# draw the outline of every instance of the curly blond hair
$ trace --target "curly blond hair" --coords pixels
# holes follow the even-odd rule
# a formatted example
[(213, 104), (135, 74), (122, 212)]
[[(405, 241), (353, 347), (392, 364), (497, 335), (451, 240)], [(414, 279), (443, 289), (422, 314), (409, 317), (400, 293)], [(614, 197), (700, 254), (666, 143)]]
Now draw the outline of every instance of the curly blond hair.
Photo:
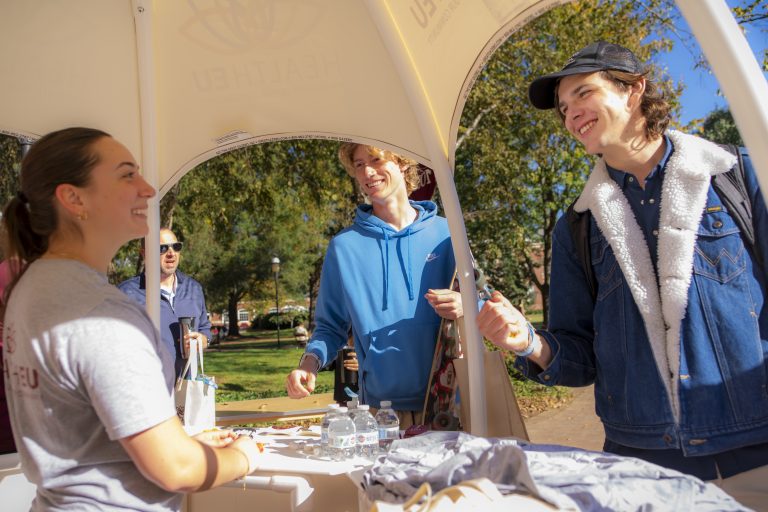
[(351, 177), (355, 178), (355, 171), (353, 159), (355, 151), (361, 146), (365, 148), (369, 154), (394, 162), (399, 166), (406, 169), (403, 172), (406, 185), (406, 190), (409, 195), (420, 186), (420, 177), (418, 169), (418, 164), (415, 160), (399, 155), (388, 150), (382, 149), (369, 145), (347, 142), (341, 144), (338, 151), (338, 157), (347, 172)]

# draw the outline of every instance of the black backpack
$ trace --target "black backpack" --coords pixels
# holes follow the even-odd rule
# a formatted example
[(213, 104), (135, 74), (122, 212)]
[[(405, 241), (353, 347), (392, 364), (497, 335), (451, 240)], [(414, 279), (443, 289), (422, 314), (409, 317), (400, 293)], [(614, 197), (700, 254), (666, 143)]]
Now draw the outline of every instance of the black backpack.
[[(739, 228), (745, 244), (751, 249), (759, 266), (763, 269), (763, 259), (755, 245), (755, 233), (752, 218), (752, 205), (745, 184), (745, 174), (742, 156), (739, 148), (733, 145), (720, 145), (725, 149), (737, 156), (737, 164), (727, 172), (716, 175), (712, 179), (712, 184), (716, 192)], [(575, 201), (566, 209), (566, 217), (577, 257), (581, 263), (593, 300), (597, 298), (597, 283), (591, 263), (590, 240), (590, 211), (578, 212), (574, 210)]]

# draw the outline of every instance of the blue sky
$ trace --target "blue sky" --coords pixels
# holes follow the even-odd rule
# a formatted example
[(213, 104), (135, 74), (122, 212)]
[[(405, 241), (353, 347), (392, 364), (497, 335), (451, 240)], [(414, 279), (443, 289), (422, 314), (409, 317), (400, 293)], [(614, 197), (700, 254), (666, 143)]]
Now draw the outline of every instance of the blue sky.
[[(705, 117), (708, 113), (717, 107), (727, 107), (727, 102), (724, 97), (718, 94), (719, 85), (714, 75), (705, 70), (693, 69), (694, 59), (691, 53), (679, 40), (675, 35), (670, 35), (675, 45), (673, 51), (656, 57), (655, 62), (662, 67), (666, 67), (668, 75), (677, 82), (682, 81), (686, 87), (681, 98), (682, 109), (680, 122), (684, 125), (693, 119)], [(747, 38), (759, 64), (762, 62), (762, 50), (768, 46), (768, 33), (760, 31), (760, 26), (748, 27)], [(680, 28), (685, 32), (691, 33), (682, 16)], [(727, 0), (729, 6), (737, 5), (743, 2), (733, 0)], [(698, 45), (694, 42), (693, 52), (702, 53)]]

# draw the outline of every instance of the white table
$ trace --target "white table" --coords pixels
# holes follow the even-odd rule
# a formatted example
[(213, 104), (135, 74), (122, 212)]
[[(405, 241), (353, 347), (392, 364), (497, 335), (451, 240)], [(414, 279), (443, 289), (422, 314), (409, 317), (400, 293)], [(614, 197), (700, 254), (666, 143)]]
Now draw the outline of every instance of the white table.
[(348, 461), (338, 462), (305, 453), (305, 447), (319, 445), (319, 427), (314, 426), (310, 429), (315, 435), (311, 436), (294, 433), (290, 435), (276, 434), (272, 429), (257, 429), (257, 439), (265, 442), (265, 450), (256, 469), (249, 476), (213, 490), (188, 496), (185, 503), (185, 512), (250, 512), (254, 510), (277, 511), (357, 512), (368, 508), (367, 502), (358, 491), (361, 474), (371, 465), (370, 461), (356, 458)]
[(18, 453), (0, 454), (0, 508), (4, 511), (13, 512), (28, 511), (36, 493), (36, 486), (27, 480), (21, 469)]
[[(267, 512), (295, 511), (300, 512), (316, 511), (353, 512), (369, 509), (369, 504), (358, 492), (361, 475), (372, 463), (361, 459), (338, 462), (304, 454), (302, 447), (308, 443), (319, 443), (319, 434), (313, 437), (302, 435), (267, 435), (258, 438), (265, 441), (265, 450), (256, 470), (246, 477), (210, 491), (187, 495), (183, 509), (187, 512), (252, 512), (256, 510)], [(27, 481), (20, 467), (17, 453), (0, 456), (0, 510), (11, 512), (28, 510), (35, 493), (35, 486)], [(318, 427), (312, 427), (316, 433)]]

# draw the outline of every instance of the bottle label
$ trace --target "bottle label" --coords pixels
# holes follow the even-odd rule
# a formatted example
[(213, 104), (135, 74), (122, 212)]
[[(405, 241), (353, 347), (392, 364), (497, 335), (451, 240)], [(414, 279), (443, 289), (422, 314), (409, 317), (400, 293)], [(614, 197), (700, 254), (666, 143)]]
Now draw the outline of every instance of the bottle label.
[(379, 435), (377, 431), (369, 431), (367, 432), (361, 432), (356, 435), (357, 444), (360, 445), (378, 444), (379, 439)]
[(393, 439), (399, 439), (399, 425), (394, 427), (383, 427), (378, 429), (379, 438), (380, 440)]
[(328, 443), (329, 447), (334, 448), (339, 448), (343, 449), (347, 448), (351, 448), (355, 446), (355, 434), (350, 434), (348, 435), (329, 435), (328, 439)]

